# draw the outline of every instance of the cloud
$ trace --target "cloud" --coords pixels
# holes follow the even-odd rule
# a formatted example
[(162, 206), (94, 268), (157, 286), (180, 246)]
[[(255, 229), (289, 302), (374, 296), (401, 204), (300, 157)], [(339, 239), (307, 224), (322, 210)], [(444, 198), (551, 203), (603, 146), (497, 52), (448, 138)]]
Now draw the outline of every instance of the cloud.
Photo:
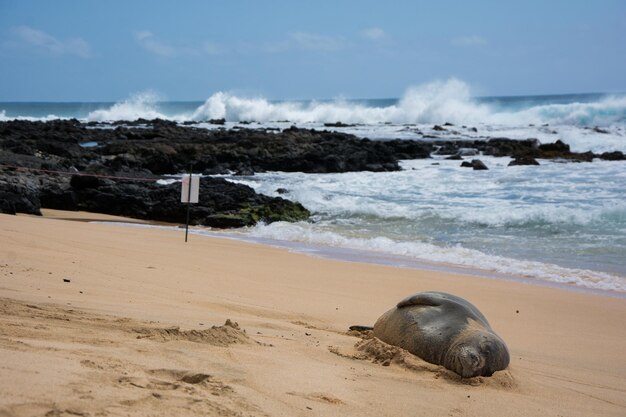
[(89, 58), (91, 55), (91, 49), (88, 43), (81, 38), (72, 38), (64, 40), (60, 40), (49, 34), (43, 31), (32, 28), (28, 26), (21, 26), (14, 28), (13, 32), (23, 43), (56, 55), (74, 55), (83, 58)]
[(292, 43), (288, 40), (283, 40), (279, 41), (264, 42), (261, 47), (261, 50), (267, 53), (273, 53), (271, 54), (286, 52), (292, 47)]
[(346, 44), (345, 40), (342, 38), (328, 36), (312, 33), (297, 32), (292, 34), (290, 38), (294, 43), (298, 47), (309, 50), (326, 51), (337, 51), (345, 48)]
[(486, 39), (480, 36), (476, 35), (471, 35), (469, 36), (465, 36), (452, 39), (451, 43), (455, 46), (465, 47), (468, 46), (479, 46), (484, 45), (487, 43)]
[[(303, 50), (329, 52), (343, 50), (348, 46), (348, 42), (342, 37), (334, 37), (314, 33), (298, 32), (287, 35), (285, 38), (273, 41), (237, 42), (230, 45), (207, 41), (199, 42), (195, 45), (177, 45), (161, 40), (152, 31), (144, 30), (133, 33), (135, 41), (144, 49), (158, 56), (168, 58), (178, 56), (211, 56), (227, 54), (233, 54), (246, 55), (259, 53), (278, 54), (296, 50)], [(380, 34), (374, 34), (371, 36), (380, 36)]]
[(383, 29), (382, 29), (378, 27), (372, 27), (364, 30), (360, 33), (362, 37), (373, 41), (381, 40), (381, 39), (385, 38), (386, 34)]
[[(268, 41), (260, 43), (246, 43), (245, 52), (259, 51), (271, 54), (277, 54), (284, 53), (295, 50), (301, 50), (330, 52), (342, 50), (348, 46), (345, 38), (328, 36), (314, 33), (298, 32), (289, 34), (286, 38), (280, 40)], [(239, 48), (240, 52), (243, 49)]]
[(167, 57), (171, 57), (177, 54), (177, 50), (168, 44), (158, 40), (151, 31), (140, 31), (135, 34), (135, 38), (139, 45), (148, 51), (160, 56)]
[(209, 55), (218, 55), (222, 53), (222, 47), (218, 44), (214, 42), (208, 41), (206, 41), (202, 46), (201, 50), (205, 53)]
[(165, 41), (160, 40), (155, 34), (150, 31), (145, 30), (136, 32), (134, 36), (137, 43), (146, 50), (154, 54), (162, 57), (187, 56), (217, 55), (222, 53), (222, 49), (220, 45), (210, 41), (206, 41), (196, 46), (183, 45), (175, 46)]

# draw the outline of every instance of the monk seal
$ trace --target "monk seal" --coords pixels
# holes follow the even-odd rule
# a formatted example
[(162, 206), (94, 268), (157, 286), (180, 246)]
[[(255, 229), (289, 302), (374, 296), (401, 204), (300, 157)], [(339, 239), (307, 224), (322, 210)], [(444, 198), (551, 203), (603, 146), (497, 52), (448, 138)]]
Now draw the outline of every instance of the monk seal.
[[(385, 342), (402, 348), (430, 363), (441, 365), (465, 378), (480, 376), (490, 376), (496, 371), (506, 369), (510, 359), (506, 344), (491, 328), (486, 318), (474, 305), (455, 295), (439, 292), (422, 292), (410, 296), (399, 302), (396, 306), (385, 313), (378, 319), (373, 328), (374, 336)], [(373, 329), (360, 326), (352, 326), (352, 330)]]

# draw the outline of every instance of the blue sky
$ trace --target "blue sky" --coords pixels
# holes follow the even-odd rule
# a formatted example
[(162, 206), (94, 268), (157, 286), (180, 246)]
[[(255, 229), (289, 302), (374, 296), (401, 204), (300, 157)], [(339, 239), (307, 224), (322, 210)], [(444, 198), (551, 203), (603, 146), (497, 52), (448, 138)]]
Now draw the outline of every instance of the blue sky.
[(259, 1), (218, 1), (62, 0), (56, 1), (0, 0), (0, 101), (115, 101), (149, 90), (168, 100), (203, 100), (218, 91), (277, 99), (322, 98), (384, 98), (401, 96), (408, 87), (455, 77), (469, 84), (476, 95), (517, 95), (586, 92), (626, 92), (626, 4), (625, 0), (425, 1)]

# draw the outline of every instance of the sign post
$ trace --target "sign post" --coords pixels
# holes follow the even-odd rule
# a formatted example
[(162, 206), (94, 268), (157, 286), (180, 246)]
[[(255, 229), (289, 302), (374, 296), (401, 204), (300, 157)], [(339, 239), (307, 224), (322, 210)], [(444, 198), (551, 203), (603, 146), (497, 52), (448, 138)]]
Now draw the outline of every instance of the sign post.
[(190, 217), (190, 203), (198, 203), (199, 199), (199, 194), (200, 176), (194, 176), (191, 171), (188, 175), (184, 175), (182, 179), (181, 196), (181, 203), (187, 203), (186, 227), (185, 232), (185, 243), (188, 239), (188, 232)]

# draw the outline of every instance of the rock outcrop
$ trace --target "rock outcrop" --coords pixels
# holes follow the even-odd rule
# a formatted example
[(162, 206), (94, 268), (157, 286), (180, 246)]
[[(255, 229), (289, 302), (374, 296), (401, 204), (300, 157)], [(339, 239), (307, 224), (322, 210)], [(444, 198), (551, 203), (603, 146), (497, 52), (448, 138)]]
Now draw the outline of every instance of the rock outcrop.
[[(187, 172), (192, 165), (193, 170), (207, 175), (232, 173), (247, 176), (266, 171), (321, 173), (360, 171), (395, 171), (400, 169), (399, 160), (429, 158), (431, 154), (452, 155), (455, 160), (478, 154), (515, 157), (510, 165), (533, 164), (540, 158), (576, 162), (589, 161), (597, 157), (607, 160), (625, 160), (623, 152), (606, 152), (600, 155), (572, 152), (567, 144), (559, 140), (554, 143), (540, 144), (536, 139), (518, 140), (499, 138), (476, 140), (370, 140), (339, 132), (302, 129), (293, 126), (282, 131), (277, 129), (223, 128), (206, 129), (159, 119), (150, 121), (140, 119), (134, 122), (82, 123), (77, 120), (58, 120), (46, 122), (16, 121), (0, 122), (0, 212), (38, 214), (41, 207), (75, 210), (84, 210), (164, 221), (183, 222), (186, 208), (179, 201), (179, 184), (161, 185), (156, 182), (160, 176)], [(310, 214), (300, 204), (277, 197), (262, 196), (245, 186), (228, 182), (222, 179), (205, 177), (202, 181), (201, 202), (192, 208), (192, 219), (194, 223), (218, 227), (242, 227), (260, 222), (305, 220)], [(475, 159), (463, 164), (477, 170), (488, 169), (481, 161)], [(72, 176), (58, 176), (55, 172), (84, 174)], [(218, 125), (226, 123), (223, 119), (208, 121)], [(446, 127), (436, 126), (434, 130), (444, 131)], [(339, 122), (328, 126), (346, 126)]]

